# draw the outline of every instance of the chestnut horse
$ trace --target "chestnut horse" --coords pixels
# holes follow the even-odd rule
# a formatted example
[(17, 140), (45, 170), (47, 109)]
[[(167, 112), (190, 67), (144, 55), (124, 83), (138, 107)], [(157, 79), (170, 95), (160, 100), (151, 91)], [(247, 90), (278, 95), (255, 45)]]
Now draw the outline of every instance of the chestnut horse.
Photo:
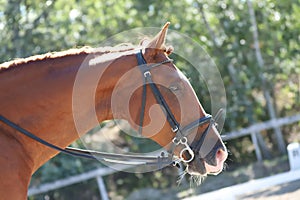
[[(94, 121), (90, 120), (91, 112), (95, 111), (98, 122), (115, 118), (127, 120), (136, 129), (142, 126), (141, 132), (144, 136), (153, 140), (168, 150), (172, 149), (174, 155), (187, 164), (186, 172), (194, 176), (210, 174), (217, 174), (222, 171), (224, 162), (227, 157), (227, 151), (211, 118), (203, 109), (186, 77), (179, 71), (168, 57), (172, 50), (164, 45), (169, 23), (167, 23), (153, 39), (136, 47), (125, 47), (96, 49), (84, 48), (14, 60), (0, 65), (0, 115), (46, 141), (62, 148), (66, 147), (89, 130), (97, 125)], [(0, 195), (1, 199), (25, 200), (27, 196), (27, 191), (31, 176), (39, 167), (59, 152), (27, 137), (5, 123), (0, 122), (0, 145), (1, 149), (0, 162)], [(84, 91), (89, 89), (90, 80), (96, 73), (101, 74), (94, 91), (92, 98), (85, 96)], [(77, 79), (79, 70), (83, 64), (87, 70), (82, 73), (83, 81), (76, 85), (81, 88), (82, 94), (74, 95), (74, 86)], [(76, 98), (85, 105), (76, 110)], [(80, 120), (80, 128), (76, 127), (76, 120)], [(183, 130), (187, 130), (190, 134), (182, 134)], [(136, 67), (146, 63), (143, 68)], [(205, 118), (204, 124), (200, 121)], [(159, 99), (163, 99), (161, 103)]]

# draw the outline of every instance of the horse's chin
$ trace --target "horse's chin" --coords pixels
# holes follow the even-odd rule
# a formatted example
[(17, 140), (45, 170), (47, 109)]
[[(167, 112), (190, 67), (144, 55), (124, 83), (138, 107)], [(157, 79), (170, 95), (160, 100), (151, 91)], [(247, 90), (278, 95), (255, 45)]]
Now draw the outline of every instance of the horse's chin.
[(205, 162), (204, 159), (195, 159), (187, 165), (186, 169), (187, 173), (191, 175), (192, 176), (205, 176), (207, 175), (207, 171), (205, 166)]
[(208, 174), (211, 175), (217, 175), (222, 172), (223, 168), (223, 163), (219, 163), (219, 164), (215, 166), (207, 164), (204, 159), (195, 159), (190, 163), (188, 164), (186, 169), (187, 173), (191, 175), (192, 176), (207, 176)]

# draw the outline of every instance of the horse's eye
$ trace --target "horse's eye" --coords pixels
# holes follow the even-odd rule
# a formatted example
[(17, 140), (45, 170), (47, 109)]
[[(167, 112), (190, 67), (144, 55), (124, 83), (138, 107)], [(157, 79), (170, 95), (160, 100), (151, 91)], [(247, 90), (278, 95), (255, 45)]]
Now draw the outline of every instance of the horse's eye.
[(219, 126), (219, 124), (215, 122), (214, 125), (217, 130)]
[(175, 85), (173, 85), (169, 87), (170, 90), (174, 92), (178, 91), (179, 90), (179, 86)]

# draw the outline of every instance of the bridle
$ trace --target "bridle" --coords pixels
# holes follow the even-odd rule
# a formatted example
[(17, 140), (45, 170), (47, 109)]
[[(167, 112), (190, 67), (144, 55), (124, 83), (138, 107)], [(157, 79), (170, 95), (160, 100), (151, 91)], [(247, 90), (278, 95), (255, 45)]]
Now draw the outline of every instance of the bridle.
[[(141, 49), (136, 55), (137, 60), (139, 68), (143, 76), (143, 81), (142, 104), (140, 114), (140, 118), (139, 133), (141, 136), (142, 132), (145, 109), (147, 89), (147, 85), (149, 85), (154, 96), (158, 104), (161, 106), (164, 113), (173, 133), (174, 133), (174, 137), (172, 140), (171, 147), (168, 151), (169, 154), (174, 155), (175, 146), (182, 145), (185, 147), (179, 152), (179, 162), (189, 163), (193, 160), (195, 156), (194, 152), (198, 152), (203, 144), (206, 137), (211, 127), (215, 123), (211, 115), (207, 115), (198, 119), (183, 127), (179, 124), (163, 96), (157, 86), (152, 79), (151, 69), (158, 67), (166, 63), (172, 63), (173, 61), (172, 59), (168, 59), (161, 62), (152, 64), (148, 64), (144, 58)], [(203, 125), (209, 123), (209, 124), (198, 140), (194, 140), (190, 146), (188, 143), (187, 137), (191, 132), (191, 130), (195, 128)], [(184, 155), (188, 155), (185, 159)]]
[[(19, 132), (28, 137), (46, 146), (66, 154), (74, 156), (113, 163), (128, 165), (156, 165), (160, 168), (172, 164), (177, 167), (180, 162), (189, 163), (195, 158), (195, 152), (198, 152), (203, 144), (206, 137), (210, 129), (215, 122), (211, 115), (207, 115), (192, 122), (186, 126), (183, 127), (178, 123), (166, 101), (156, 85), (152, 79), (151, 69), (158, 67), (166, 63), (174, 62), (170, 59), (158, 63), (148, 64), (143, 57), (141, 50), (136, 55), (139, 68), (143, 76), (144, 85), (143, 83), (142, 104), (140, 114), (140, 120), (139, 133), (142, 133), (146, 101), (147, 85), (149, 85), (154, 96), (158, 104), (161, 106), (164, 113), (174, 135), (171, 146), (166, 155), (165, 152), (161, 152), (161, 156), (149, 156), (134, 154), (121, 154), (101, 152), (68, 147), (64, 149), (48, 142), (44, 140), (16, 124), (0, 114), (0, 121), (9, 126), (15, 129)], [(190, 146), (188, 143), (187, 137), (191, 132), (191, 130), (205, 124), (209, 124), (198, 140), (194, 140)], [(178, 145), (182, 145), (185, 147), (180, 151), (179, 158), (174, 158), (174, 150)], [(216, 117), (220, 115), (219, 111)], [(187, 155), (187, 158), (183, 157)]]

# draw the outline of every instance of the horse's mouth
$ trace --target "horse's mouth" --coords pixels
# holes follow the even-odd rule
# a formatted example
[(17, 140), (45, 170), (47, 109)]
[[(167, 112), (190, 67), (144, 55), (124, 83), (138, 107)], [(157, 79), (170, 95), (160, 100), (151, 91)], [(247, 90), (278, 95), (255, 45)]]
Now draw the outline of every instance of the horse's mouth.
[(188, 174), (193, 175), (200, 176), (213, 175), (217, 175), (223, 171), (224, 167), (224, 163), (227, 158), (228, 154), (226, 148), (223, 146), (218, 146), (212, 150), (205, 158), (201, 158), (198, 153), (195, 155), (195, 159), (188, 164), (186, 169)]

